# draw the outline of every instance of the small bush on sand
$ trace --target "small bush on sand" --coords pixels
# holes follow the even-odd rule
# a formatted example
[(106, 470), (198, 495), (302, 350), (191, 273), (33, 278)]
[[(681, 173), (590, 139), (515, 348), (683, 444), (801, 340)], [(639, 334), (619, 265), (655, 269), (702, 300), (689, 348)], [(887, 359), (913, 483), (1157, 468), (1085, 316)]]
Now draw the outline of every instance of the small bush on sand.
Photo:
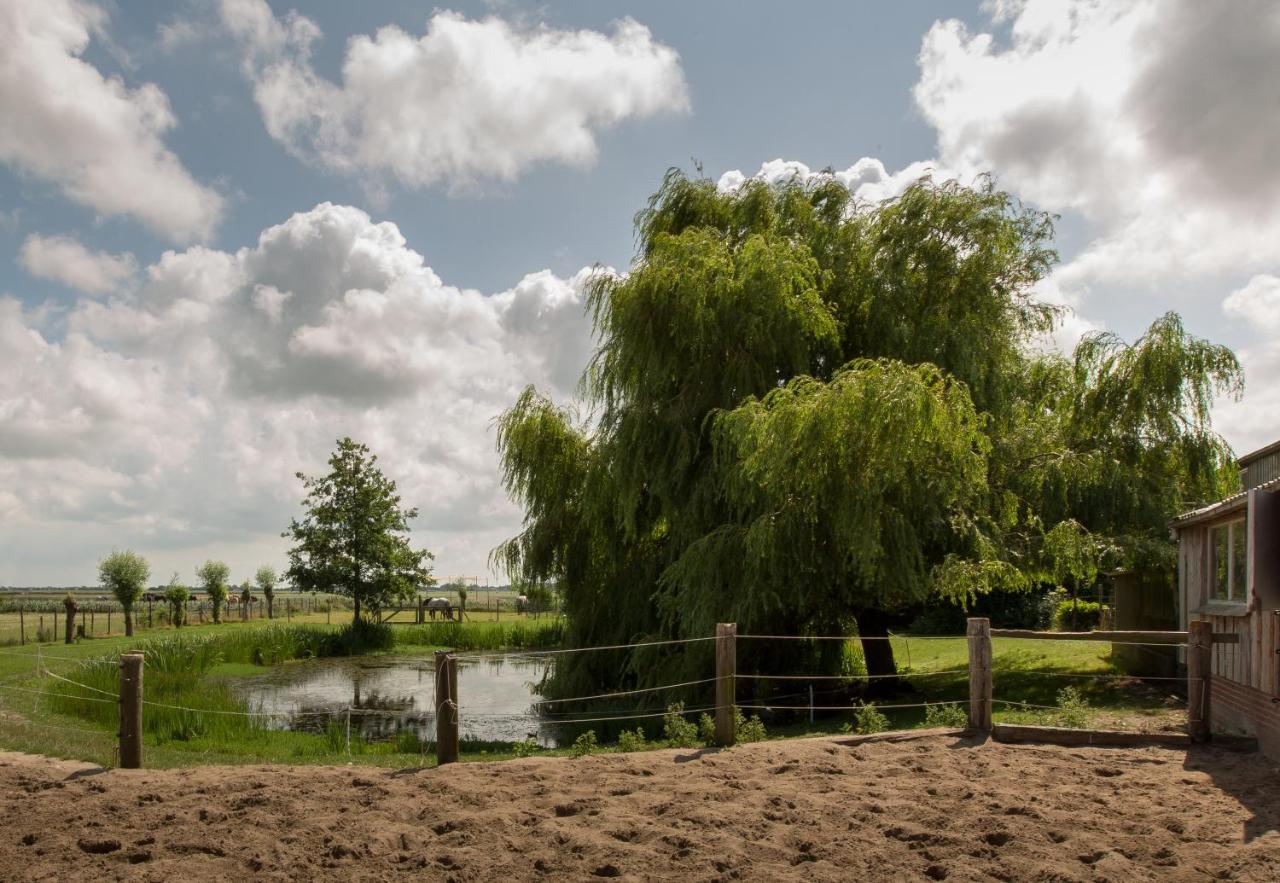
[(753, 715), (749, 718), (745, 717), (741, 709), (735, 708), (735, 720), (736, 738), (739, 743), (745, 743), (763, 741), (767, 738), (765, 726), (758, 715)]
[(642, 728), (637, 727), (635, 731), (623, 731), (619, 734), (618, 741), (618, 749), (623, 752), (633, 752), (645, 750), (646, 744), (645, 734)]
[(537, 753), (540, 748), (539, 744), (534, 737), (530, 736), (513, 744), (513, 752), (516, 757), (529, 757)]
[(956, 704), (925, 704), (925, 726), (931, 728), (964, 728), (968, 726), (968, 717), (964, 708)]
[(888, 718), (878, 710), (873, 703), (864, 703), (855, 707), (852, 731), (858, 734), (870, 734), (882, 732), (888, 729), (889, 723)]
[(588, 730), (577, 737), (570, 749), (570, 756), (575, 757), (579, 757), (595, 753), (598, 749), (598, 741), (594, 730)]
[(699, 746), (699, 730), (697, 725), (684, 717), (684, 711), (685, 707), (683, 702), (669, 704), (663, 720), (663, 730), (664, 738), (670, 747), (693, 748)]

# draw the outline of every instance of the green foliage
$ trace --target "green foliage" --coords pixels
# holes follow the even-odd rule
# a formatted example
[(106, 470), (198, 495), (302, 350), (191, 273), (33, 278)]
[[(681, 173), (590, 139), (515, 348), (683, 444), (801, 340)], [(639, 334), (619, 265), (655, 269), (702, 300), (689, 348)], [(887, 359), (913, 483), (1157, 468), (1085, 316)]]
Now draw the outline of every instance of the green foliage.
[(1098, 602), (1064, 599), (1057, 602), (1054, 612), (1053, 621), (1054, 628), (1061, 631), (1088, 631), (1096, 629), (1100, 626), (1103, 612), (1108, 608), (1104, 605)]
[(715, 721), (710, 715), (704, 712), (700, 716), (698, 722), (698, 738), (701, 743), (705, 745), (715, 745)]
[(886, 731), (889, 726), (888, 718), (876, 708), (875, 703), (863, 703), (854, 708), (853, 732), (860, 734), (872, 734)]
[(965, 709), (961, 705), (955, 704), (925, 704), (925, 726), (932, 728), (966, 728), (968, 724), (968, 716)]
[(170, 610), (169, 618), (175, 627), (180, 627), (185, 624), (186, 612), (186, 607), (190, 594), (186, 586), (180, 583), (178, 575), (175, 571), (165, 589), (164, 596)]
[(698, 747), (700, 743), (700, 737), (698, 725), (684, 717), (685, 706), (683, 702), (669, 704), (663, 719), (663, 731), (664, 739), (670, 747), (691, 748)]
[(230, 568), (224, 561), (208, 560), (195, 571), (202, 590), (208, 595), (212, 608), (213, 619), (215, 623), (221, 623), (222, 611), (229, 593), (228, 579), (230, 572)]
[(1089, 704), (1077, 688), (1069, 686), (1059, 691), (1056, 703), (1058, 707), (1056, 714), (1056, 721), (1059, 726), (1074, 728), (1082, 728), (1087, 725), (1090, 709)]
[[(493, 560), (522, 585), (556, 585), (568, 618), (566, 641), (578, 646), (707, 636), (719, 620), (778, 634), (875, 632), (878, 611), (904, 612), (944, 598), (963, 608), (988, 591), (1026, 591), (1063, 583), (1080, 588), (1114, 565), (1169, 569), (1173, 561), (1165, 524), (1182, 507), (1219, 497), (1231, 478), (1230, 452), (1207, 421), (1213, 395), (1238, 392), (1241, 371), (1230, 351), (1187, 334), (1174, 314), (1159, 319), (1132, 345), (1110, 335), (1088, 336), (1069, 359), (1030, 346), (1033, 337), (1052, 329), (1058, 312), (1032, 295), (1054, 262), (1051, 218), (1023, 208), (983, 179), (971, 187), (922, 179), (893, 200), (865, 205), (831, 175), (774, 184), (752, 181), (729, 193), (673, 170), (637, 220), (638, 254), (628, 274), (594, 276), (587, 299), (600, 343), (583, 381), (589, 420), (527, 388), (497, 423), (504, 484), (526, 512), (522, 531), (494, 551)], [(708, 647), (571, 656), (558, 664), (548, 689), (563, 696), (587, 693), (625, 678), (639, 686), (694, 678), (710, 664)], [(764, 644), (739, 648), (743, 661), (765, 670), (792, 663), (784, 650)], [(834, 650), (818, 660), (820, 670), (836, 674), (844, 662)]]
[(749, 718), (745, 717), (741, 709), (734, 707), (736, 740), (740, 743), (746, 743), (764, 741), (767, 737), (766, 727), (758, 715), (753, 715)]
[(541, 749), (536, 739), (532, 737), (527, 737), (526, 739), (513, 743), (513, 752), (516, 757), (526, 757), (533, 756)]
[(579, 757), (595, 753), (599, 748), (595, 730), (588, 730), (577, 737), (570, 748), (569, 753), (571, 757)]
[(355, 618), (360, 620), (362, 609), (376, 609), (412, 599), (419, 591), (435, 583), (430, 574), (431, 552), (410, 548), (408, 522), (417, 516), (417, 509), (402, 509), (395, 483), (383, 475), (368, 447), (343, 437), (329, 460), (330, 473), (316, 478), (297, 473), (307, 492), (304, 502), (306, 513), (301, 521), (294, 519), (284, 536), (293, 540), (286, 576), (299, 591), (337, 592), (353, 599)]
[(150, 568), (144, 558), (131, 550), (113, 552), (99, 562), (99, 577), (103, 586), (113, 594), (125, 612), (126, 634), (133, 635), (132, 607), (141, 599), (143, 590), (150, 575)]
[(617, 743), (619, 751), (631, 753), (645, 750), (647, 744), (643, 728), (638, 727), (633, 731), (624, 730), (619, 734)]

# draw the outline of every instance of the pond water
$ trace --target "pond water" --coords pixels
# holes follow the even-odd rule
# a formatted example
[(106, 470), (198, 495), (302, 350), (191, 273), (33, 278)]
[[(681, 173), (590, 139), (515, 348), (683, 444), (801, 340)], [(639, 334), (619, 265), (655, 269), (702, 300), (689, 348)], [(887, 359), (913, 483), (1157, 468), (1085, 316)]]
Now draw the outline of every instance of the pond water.
[[(254, 709), (272, 714), (270, 725), (277, 728), (320, 733), (336, 719), (345, 727), (347, 709), (351, 709), (351, 729), (371, 741), (384, 741), (406, 728), (415, 730), (424, 741), (435, 741), (434, 688), (435, 670), (433, 657), (378, 657), (316, 659), (276, 666), (264, 674), (238, 679), (231, 685)], [(460, 736), (464, 739), (516, 741), (532, 736), (545, 746), (556, 747), (564, 729), (536, 713), (536, 687), (547, 671), (548, 661), (524, 656), (469, 658), (459, 655), (458, 692), (460, 699)]]

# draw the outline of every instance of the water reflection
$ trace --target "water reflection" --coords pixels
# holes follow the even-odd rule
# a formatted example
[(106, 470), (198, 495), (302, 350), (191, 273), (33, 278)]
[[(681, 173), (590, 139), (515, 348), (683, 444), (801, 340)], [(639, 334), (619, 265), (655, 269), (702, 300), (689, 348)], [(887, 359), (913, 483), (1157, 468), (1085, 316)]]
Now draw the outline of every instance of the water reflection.
[[(269, 726), (321, 734), (336, 720), (345, 728), (349, 709), (352, 733), (371, 741), (387, 740), (408, 729), (425, 741), (435, 740), (434, 689), (434, 659), (427, 658), (388, 657), (356, 658), (310, 660), (273, 667), (268, 673), (238, 680), (233, 686), (255, 708), (271, 714)], [(531, 736), (548, 748), (557, 745), (563, 728), (537, 715), (535, 690), (545, 674), (548, 662), (534, 658), (514, 656), (473, 659), (459, 656), (458, 685), (461, 736), (465, 739), (517, 741)]]

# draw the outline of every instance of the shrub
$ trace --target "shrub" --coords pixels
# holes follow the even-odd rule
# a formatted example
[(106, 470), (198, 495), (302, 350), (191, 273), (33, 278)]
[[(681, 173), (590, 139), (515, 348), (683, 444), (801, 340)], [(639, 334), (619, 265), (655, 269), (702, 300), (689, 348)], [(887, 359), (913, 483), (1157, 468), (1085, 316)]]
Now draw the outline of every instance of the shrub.
[(531, 737), (526, 738), (513, 744), (513, 752), (516, 757), (530, 757), (539, 751), (540, 747), (535, 738)]
[(747, 719), (741, 710), (735, 707), (735, 725), (737, 741), (741, 743), (764, 741), (767, 737), (765, 726), (758, 715), (753, 715)]
[(715, 744), (715, 721), (710, 715), (704, 712), (700, 716), (698, 723), (698, 739), (705, 745), (711, 746)]
[(957, 704), (925, 704), (925, 726), (933, 728), (945, 727), (950, 728), (966, 728), (968, 724), (968, 715), (962, 706)]
[(1077, 688), (1068, 686), (1058, 692), (1056, 701), (1059, 708), (1057, 715), (1057, 721), (1059, 726), (1074, 728), (1083, 728), (1088, 723), (1089, 704)]
[(663, 730), (664, 738), (670, 747), (693, 748), (699, 746), (699, 730), (697, 725), (684, 718), (684, 702), (677, 702), (669, 705), (663, 719)]
[(864, 703), (859, 706), (855, 707), (854, 714), (853, 731), (858, 734), (870, 734), (882, 732), (888, 729), (889, 723), (888, 718), (878, 710), (873, 703)]
[(571, 757), (579, 757), (595, 753), (598, 749), (598, 741), (594, 730), (589, 730), (577, 736), (569, 751)]
[(396, 731), (394, 743), (397, 753), (406, 754), (420, 754), (424, 752), (425, 745), (417, 730), (412, 727), (402, 727)]
[(1107, 609), (1106, 605), (1095, 602), (1065, 599), (1058, 602), (1054, 614), (1053, 620), (1054, 628), (1061, 631), (1079, 630), (1083, 631), (1097, 629), (1100, 625), (1103, 611)]
[(623, 730), (618, 737), (618, 747), (621, 752), (633, 752), (645, 750), (646, 742), (645, 734), (642, 728), (637, 727), (635, 731), (629, 731)]

